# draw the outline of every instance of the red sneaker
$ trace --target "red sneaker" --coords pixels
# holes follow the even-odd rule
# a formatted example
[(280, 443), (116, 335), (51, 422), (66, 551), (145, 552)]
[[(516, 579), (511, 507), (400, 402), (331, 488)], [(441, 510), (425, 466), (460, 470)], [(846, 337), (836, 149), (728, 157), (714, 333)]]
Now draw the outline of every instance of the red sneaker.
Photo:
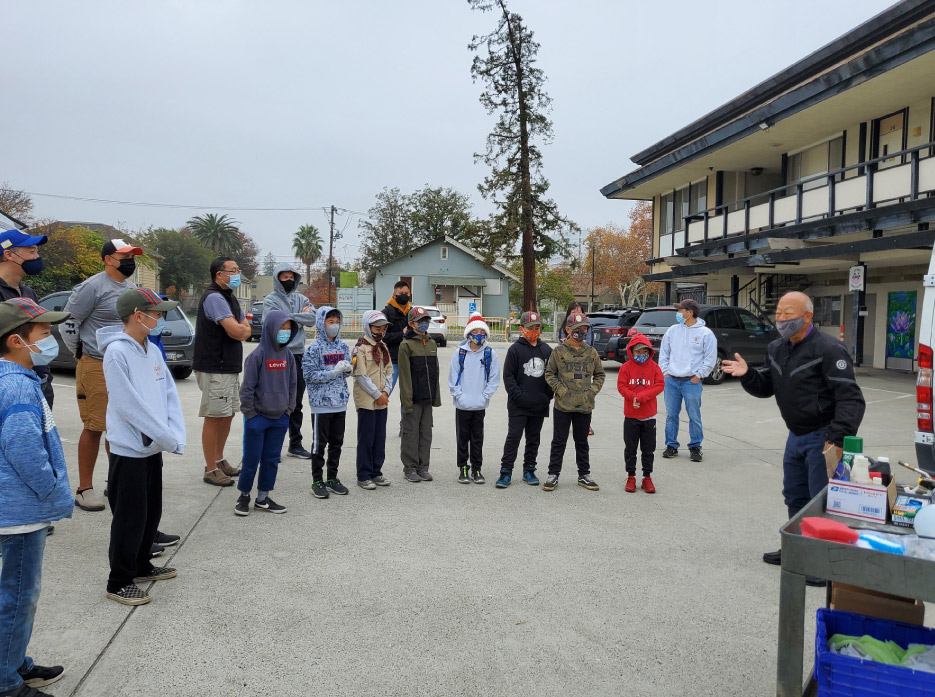
[(649, 494), (657, 493), (650, 476), (645, 476), (642, 480), (641, 487), (643, 491)]
[(631, 493), (636, 491), (636, 481), (635, 476), (628, 476), (625, 486), (625, 491)]

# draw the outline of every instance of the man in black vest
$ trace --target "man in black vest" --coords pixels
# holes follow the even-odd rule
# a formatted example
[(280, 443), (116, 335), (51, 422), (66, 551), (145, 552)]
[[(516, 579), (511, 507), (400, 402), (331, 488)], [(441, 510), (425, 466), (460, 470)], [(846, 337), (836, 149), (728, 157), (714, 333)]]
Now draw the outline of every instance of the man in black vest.
[(236, 261), (221, 255), (210, 264), (212, 282), (205, 290), (199, 302), (196, 324), (193, 365), (198, 385), (202, 392), (199, 416), (203, 417), (202, 446), (206, 464), (203, 482), (218, 486), (231, 486), (233, 482), (230, 477), (239, 475), (241, 469), (231, 466), (223, 456), (233, 417), (240, 410), (239, 391), (240, 387), (239, 378), (243, 362), (243, 342), (251, 336), (251, 328), (233, 292), (241, 283), (240, 271)]

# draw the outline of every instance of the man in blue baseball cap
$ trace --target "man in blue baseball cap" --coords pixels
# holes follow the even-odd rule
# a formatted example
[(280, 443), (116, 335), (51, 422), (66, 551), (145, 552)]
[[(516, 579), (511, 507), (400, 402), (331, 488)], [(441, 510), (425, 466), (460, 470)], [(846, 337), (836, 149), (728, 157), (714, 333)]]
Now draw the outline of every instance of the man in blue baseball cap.
[[(29, 286), (22, 283), (25, 277), (40, 273), (44, 268), (38, 247), (47, 243), (47, 237), (43, 235), (32, 236), (20, 230), (10, 229), (0, 233), (0, 301), (6, 301), (15, 298), (22, 297), (38, 301), (35, 291)], [(49, 366), (35, 366), (34, 370), (40, 379), (42, 392), (51, 408), (54, 399)]]

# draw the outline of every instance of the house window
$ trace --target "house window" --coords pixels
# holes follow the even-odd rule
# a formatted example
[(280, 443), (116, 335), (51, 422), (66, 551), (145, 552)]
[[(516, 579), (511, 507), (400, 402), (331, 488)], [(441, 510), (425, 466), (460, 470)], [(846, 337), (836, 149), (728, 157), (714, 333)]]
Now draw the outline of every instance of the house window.
[(448, 247), (446, 246), (441, 246), (440, 249), (440, 259), (443, 260), (447, 260), (448, 258)]
[[(844, 167), (844, 137), (842, 135), (827, 141), (801, 150), (788, 156), (786, 184), (794, 184), (802, 180)], [(819, 178), (805, 184), (803, 188), (809, 190), (821, 187), (826, 184), (825, 180)]]

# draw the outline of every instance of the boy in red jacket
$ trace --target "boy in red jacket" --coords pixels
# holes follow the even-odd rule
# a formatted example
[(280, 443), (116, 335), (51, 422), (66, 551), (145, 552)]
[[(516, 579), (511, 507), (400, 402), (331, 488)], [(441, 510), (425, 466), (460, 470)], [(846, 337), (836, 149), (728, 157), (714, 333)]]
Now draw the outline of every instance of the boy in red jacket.
[(641, 488), (647, 493), (652, 494), (656, 491), (651, 478), (656, 440), (656, 418), (657, 408), (656, 397), (665, 389), (664, 377), (658, 365), (652, 358), (653, 350), (650, 342), (644, 335), (637, 333), (631, 339), (627, 346), (629, 360), (622, 365), (619, 371), (617, 388), (624, 399), (624, 459), (628, 476), (624, 491), (636, 492), (636, 454), (638, 444), (640, 449), (643, 474)]

